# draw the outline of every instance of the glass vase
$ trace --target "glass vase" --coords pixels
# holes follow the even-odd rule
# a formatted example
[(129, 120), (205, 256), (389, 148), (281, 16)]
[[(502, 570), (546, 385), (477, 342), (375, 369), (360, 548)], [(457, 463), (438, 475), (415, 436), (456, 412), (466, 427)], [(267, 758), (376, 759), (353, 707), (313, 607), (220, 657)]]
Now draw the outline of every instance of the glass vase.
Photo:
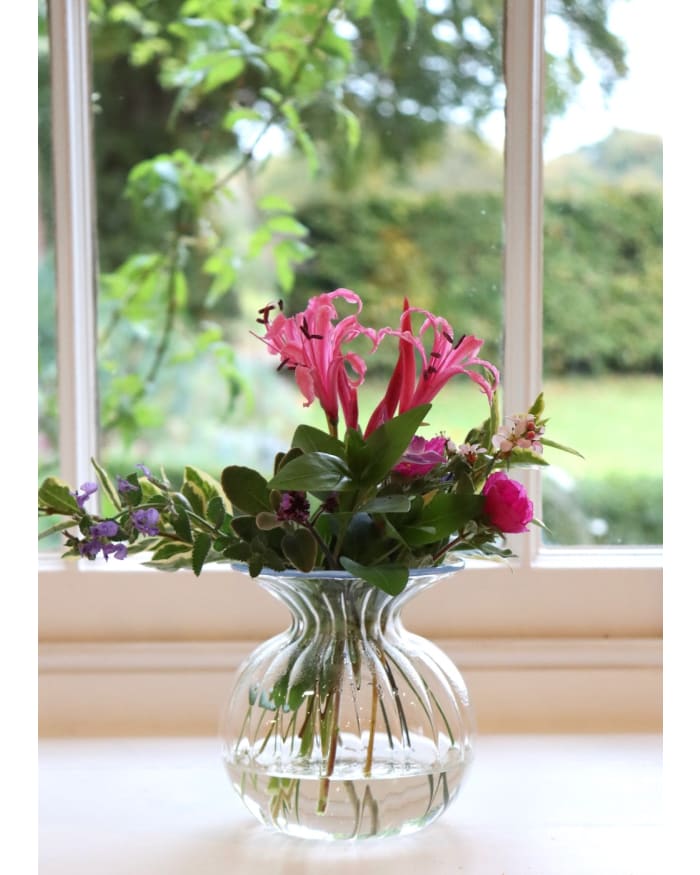
[(400, 611), (410, 599), (440, 579), (461, 569), (459, 565), (414, 570), (403, 593), (394, 597), (345, 572), (264, 572), (256, 579), (291, 610), (290, 628), (259, 646), (241, 666), (221, 722), (225, 766), (240, 798), (261, 823), (284, 833), (310, 839), (355, 839), (413, 833), (437, 819), (456, 797), (473, 757), (474, 727), (467, 690), (458, 670), (442, 651), (429, 641), (405, 630)]

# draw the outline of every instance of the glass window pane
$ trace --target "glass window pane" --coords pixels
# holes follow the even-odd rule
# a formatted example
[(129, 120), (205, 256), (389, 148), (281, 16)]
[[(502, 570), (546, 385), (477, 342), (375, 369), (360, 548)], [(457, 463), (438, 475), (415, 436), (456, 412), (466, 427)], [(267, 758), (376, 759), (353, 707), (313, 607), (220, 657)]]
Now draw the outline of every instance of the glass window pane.
[[(295, 425), (303, 420), (322, 425), (322, 412), (315, 406), (305, 410), (291, 374), (276, 374), (276, 361), (253, 335), (261, 307), (282, 299), (286, 312), (302, 309), (309, 296), (346, 286), (364, 297), (366, 324), (397, 326), (404, 298), (447, 317), (457, 332), (484, 337), (483, 357), (500, 364), (502, 304), (502, 8), (497, 0), (424, 0), (413, 15), (410, 4), (356, 4), (299, 3), (204, 0), (95, 4), (91, 4), (100, 269), (99, 354), (103, 461), (117, 474), (132, 470), (135, 461), (164, 466), (175, 480), (186, 462), (214, 473), (233, 462), (270, 470), (275, 453), (288, 445)], [(488, 414), (486, 401), (474, 385), (454, 380), (430, 416), (434, 426), (460, 438)], [(369, 380), (360, 422), (365, 423), (393, 365), (397, 349), (389, 339), (377, 353), (378, 381)]]
[[(546, 20), (549, 125), (545, 142), (544, 289), (544, 359), (547, 412), (556, 423), (557, 439), (579, 449), (586, 461), (557, 453), (556, 464), (544, 477), (544, 516), (551, 529), (544, 540), (557, 544), (660, 544), (662, 536), (661, 441), (662, 358), (661, 289), (662, 265), (662, 200), (660, 115), (658, 65), (654, 50), (659, 5), (643, 0), (616, 0), (599, 6), (608, 22), (595, 41), (598, 53), (587, 52), (580, 42), (583, 32), (596, 33), (594, 4), (585, 4), (575, 28), (565, 22), (562, 3), (549, 2)], [(567, 111), (560, 112), (562, 101), (574, 95)]]
[(58, 475), (58, 416), (57, 393), (54, 244), (53, 184), (51, 167), (52, 155), (51, 125), (50, 60), (46, 5), (42, 2), (39, 6), (38, 64), (38, 153), (39, 157), (38, 180), (39, 195), (38, 286), (38, 312), (39, 426), (38, 430), (39, 442), (39, 479)]

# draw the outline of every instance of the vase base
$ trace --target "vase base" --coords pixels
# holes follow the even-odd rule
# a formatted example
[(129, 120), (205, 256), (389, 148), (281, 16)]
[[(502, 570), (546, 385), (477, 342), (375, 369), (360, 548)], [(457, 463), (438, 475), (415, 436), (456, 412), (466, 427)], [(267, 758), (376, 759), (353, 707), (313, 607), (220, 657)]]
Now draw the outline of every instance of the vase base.
[(405, 835), (416, 832), (436, 820), (453, 801), (463, 780), (468, 764), (463, 761), (433, 771), (407, 772), (388, 771), (382, 776), (368, 778), (351, 773), (335, 775), (326, 779), (308, 775), (283, 775), (254, 770), (244, 763), (226, 762), (226, 769), (241, 799), (261, 823), (280, 832), (300, 838), (318, 840), (353, 840)]

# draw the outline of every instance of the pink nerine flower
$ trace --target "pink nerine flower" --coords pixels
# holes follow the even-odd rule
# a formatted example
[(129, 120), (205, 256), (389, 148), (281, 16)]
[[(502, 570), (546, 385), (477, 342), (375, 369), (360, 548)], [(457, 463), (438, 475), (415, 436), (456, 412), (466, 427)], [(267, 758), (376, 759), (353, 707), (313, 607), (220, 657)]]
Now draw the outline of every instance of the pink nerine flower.
[[(477, 357), (483, 342), (474, 336), (466, 335), (456, 339), (450, 322), (423, 309), (410, 307), (405, 299), (399, 331), (384, 331), (399, 337), (399, 356), (385, 394), (370, 418), (366, 430), (367, 435), (392, 417), (397, 409), (401, 413), (432, 400), (451, 378), (459, 374), (465, 374), (479, 386), (491, 402), (494, 388), (498, 383), (499, 371), (490, 363)], [(413, 313), (422, 314), (425, 319), (417, 335), (413, 331), (411, 317)], [(432, 330), (432, 343), (429, 352), (424, 344), (424, 334)], [(474, 369), (475, 364), (491, 374), (491, 381)], [(418, 351), (420, 368), (417, 374), (414, 350)]]
[(407, 477), (417, 477), (428, 473), (434, 468), (445, 461), (445, 449), (447, 441), (445, 437), (436, 437), (428, 440), (419, 436), (414, 436), (398, 464), (392, 469), (397, 473)]
[(494, 526), (504, 533), (520, 533), (529, 531), (526, 526), (533, 520), (533, 505), (528, 497), (525, 489), (518, 481), (512, 480), (503, 472), (498, 471), (488, 476), (482, 491), (485, 498), (484, 512)]
[(348, 428), (358, 428), (357, 389), (364, 379), (366, 368), (364, 360), (358, 354), (343, 351), (343, 345), (362, 335), (370, 337), (375, 349), (379, 341), (378, 332), (360, 325), (356, 313), (337, 321), (338, 315), (333, 302), (338, 297), (357, 305), (357, 314), (363, 309), (360, 297), (352, 291), (343, 288), (311, 298), (304, 312), (288, 317), (281, 312), (269, 323), (269, 313), (274, 307), (263, 308), (261, 321), (268, 330), (263, 338), (271, 353), (280, 356), (280, 369), (285, 367), (294, 371), (297, 384), (305, 399), (305, 406), (309, 406), (317, 397), (325, 413), (331, 432), (336, 435), (340, 406)]

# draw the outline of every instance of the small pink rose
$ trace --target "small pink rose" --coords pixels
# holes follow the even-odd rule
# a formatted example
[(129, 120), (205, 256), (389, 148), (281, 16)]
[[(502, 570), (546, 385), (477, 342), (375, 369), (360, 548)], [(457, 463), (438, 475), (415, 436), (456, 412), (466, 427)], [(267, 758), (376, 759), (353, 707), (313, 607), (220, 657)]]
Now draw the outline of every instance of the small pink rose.
[(485, 498), (484, 510), (486, 515), (494, 526), (505, 533), (520, 533), (529, 531), (526, 526), (533, 520), (533, 505), (528, 497), (525, 489), (518, 481), (512, 480), (503, 472), (495, 472), (488, 477), (482, 491)]
[(437, 437), (427, 440), (422, 437), (414, 436), (400, 461), (394, 468), (395, 472), (407, 477), (417, 477), (428, 473), (434, 468), (445, 461), (446, 437)]

